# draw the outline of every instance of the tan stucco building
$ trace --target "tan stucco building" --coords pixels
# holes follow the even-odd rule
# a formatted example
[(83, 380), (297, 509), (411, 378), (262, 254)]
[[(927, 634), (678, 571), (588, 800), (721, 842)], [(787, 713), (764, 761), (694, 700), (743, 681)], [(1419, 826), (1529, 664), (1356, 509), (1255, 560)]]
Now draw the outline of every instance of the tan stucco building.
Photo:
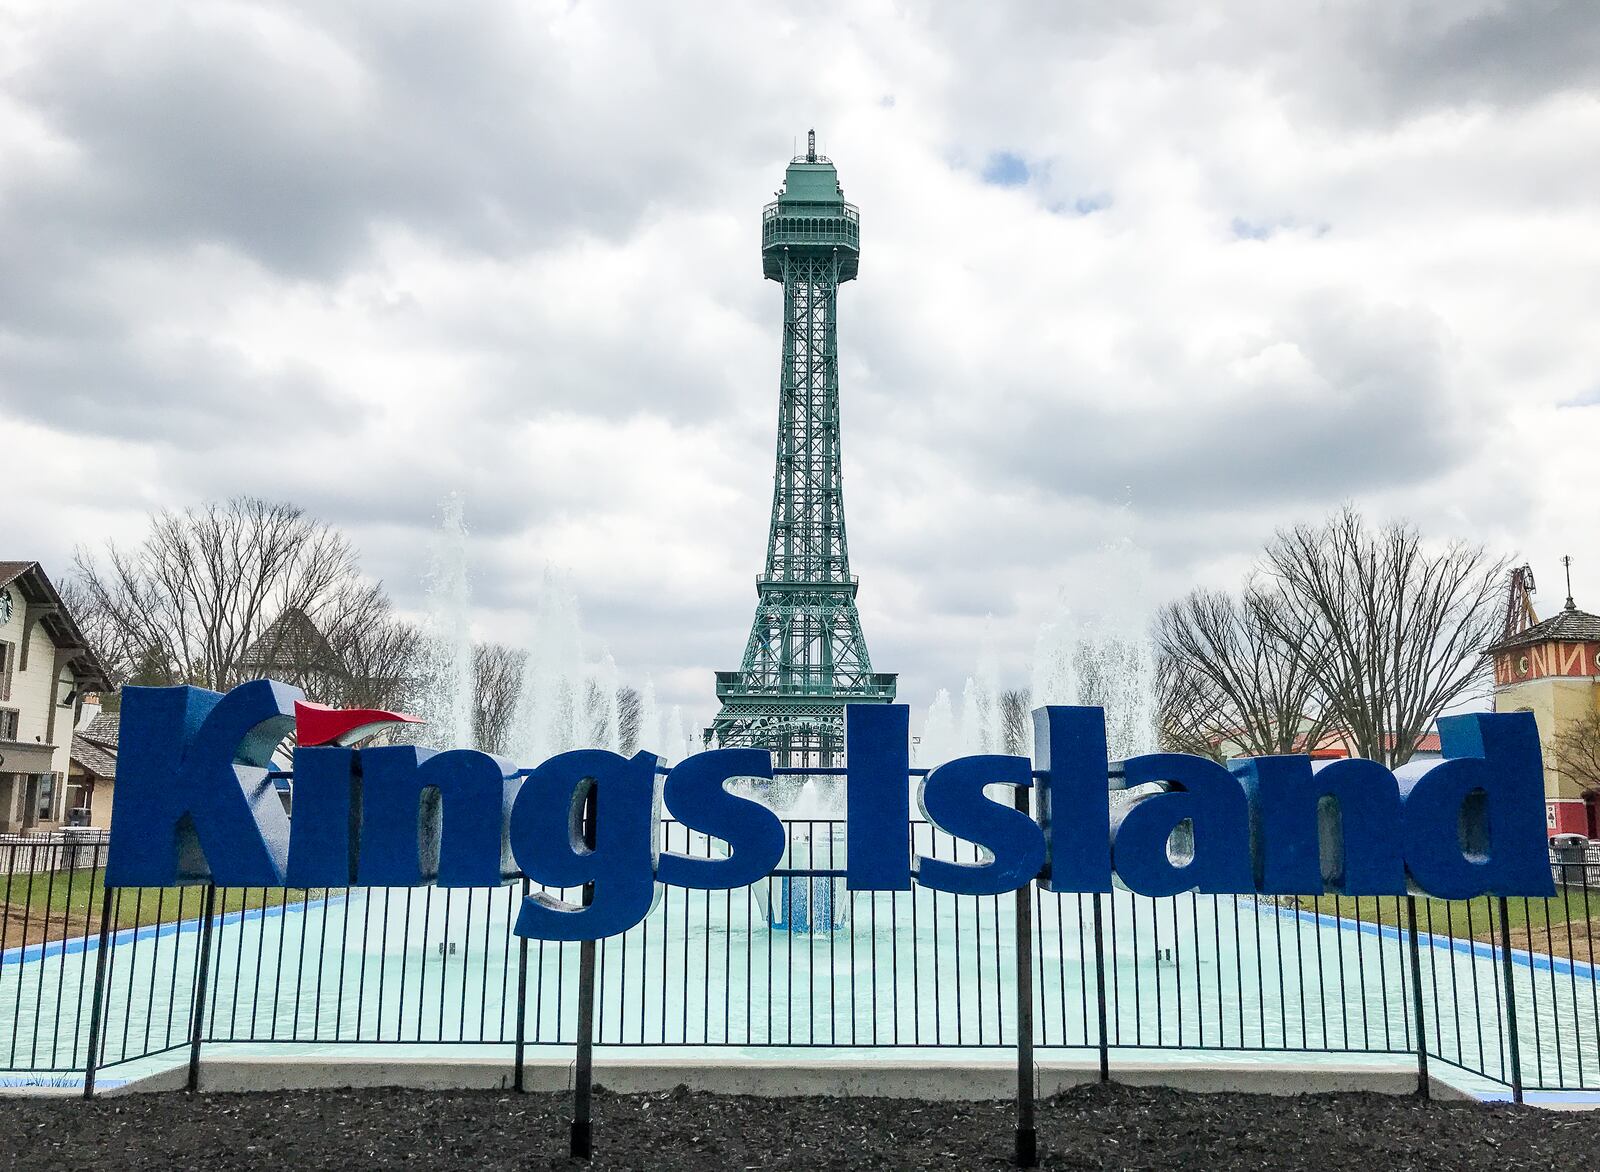
[(36, 562), (0, 560), (0, 832), (49, 831), (69, 821), (68, 781), (73, 733), (85, 694), (104, 687), (104, 673), (53, 585)]
[(1547, 827), (1550, 833), (1574, 833), (1600, 838), (1600, 797), (1574, 778), (1563, 775), (1550, 750), (1552, 739), (1581, 720), (1600, 711), (1600, 617), (1578, 610), (1569, 596), (1565, 607), (1555, 615), (1489, 647), (1494, 662), (1494, 706), (1496, 711), (1531, 711), (1535, 718), (1544, 752)]

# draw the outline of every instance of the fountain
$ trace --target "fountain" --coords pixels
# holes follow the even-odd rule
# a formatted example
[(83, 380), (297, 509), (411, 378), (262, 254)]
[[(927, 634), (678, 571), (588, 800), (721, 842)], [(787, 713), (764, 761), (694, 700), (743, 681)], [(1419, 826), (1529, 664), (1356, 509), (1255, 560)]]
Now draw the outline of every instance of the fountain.
[(422, 686), (418, 691), (416, 706), (425, 723), (418, 731), (421, 742), (437, 749), (474, 746), (475, 681), (473, 644), (470, 627), (470, 588), (467, 564), (467, 530), (464, 520), (464, 501), (460, 494), (452, 493), (441, 503), (442, 523), (431, 544), (429, 569), (425, 579), (426, 605), (422, 636), (423, 649)]

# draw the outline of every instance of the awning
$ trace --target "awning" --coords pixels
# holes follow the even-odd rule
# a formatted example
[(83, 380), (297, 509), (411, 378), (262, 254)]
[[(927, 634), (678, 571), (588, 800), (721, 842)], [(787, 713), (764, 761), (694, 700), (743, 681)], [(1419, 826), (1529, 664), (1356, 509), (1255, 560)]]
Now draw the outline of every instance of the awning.
[(5, 742), (0, 740), (0, 774), (14, 773), (19, 774), (38, 774), (51, 772), (54, 746), (38, 743)]

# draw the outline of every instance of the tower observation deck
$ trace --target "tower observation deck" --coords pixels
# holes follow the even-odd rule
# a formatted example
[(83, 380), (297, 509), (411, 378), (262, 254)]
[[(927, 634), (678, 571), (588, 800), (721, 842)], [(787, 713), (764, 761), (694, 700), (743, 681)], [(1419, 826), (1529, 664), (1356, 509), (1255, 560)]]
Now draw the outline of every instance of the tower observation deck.
[(790, 162), (779, 197), (762, 210), (763, 276), (783, 285), (784, 314), (774, 490), (765, 569), (757, 581), (757, 606), (740, 670), (715, 673), (720, 712), (704, 736), (708, 745), (766, 747), (782, 765), (834, 766), (842, 760), (844, 704), (865, 702), (888, 703), (896, 696), (896, 676), (873, 672), (856, 607), (857, 580), (850, 572), (845, 527), (841, 470), (836, 318), (838, 285), (857, 277), (860, 238), (859, 212), (844, 199), (832, 161), (816, 153), (813, 131), (805, 154)]

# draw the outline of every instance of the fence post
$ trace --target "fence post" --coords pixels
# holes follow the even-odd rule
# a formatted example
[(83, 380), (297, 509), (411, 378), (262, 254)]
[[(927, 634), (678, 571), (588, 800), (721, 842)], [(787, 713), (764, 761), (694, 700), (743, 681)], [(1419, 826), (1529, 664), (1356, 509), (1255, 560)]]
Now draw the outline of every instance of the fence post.
[[(514, 1089), (519, 1092), (524, 1090), (525, 1020), (526, 1016), (526, 995), (529, 941), (527, 936), (519, 936), (519, 950), (514, 1068)], [(529, 895), (530, 883), (524, 875), (521, 881), (521, 898), (524, 902)], [(511, 916), (511, 925), (516, 923), (516, 913)]]
[(1516, 1009), (1516, 1001), (1513, 977), (1514, 973), (1509, 926), (1507, 916), (1507, 898), (1502, 896), (1497, 899), (1500, 922), (1499, 929), (1501, 960), (1506, 1002), (1506, 1014), (1513, 1101), (1520, 1104), (1524, 1098)]
[[(588, 1160), (592, 1151), (591, 1106), (593, 1030), (596, 956), (596, 941), (590, 939), (580, 942), (579, 997), (574, 1088), (574, 1116), (570, 1133), (570, 1155), (574, 1158)], [(589, 781), (584, 807), (584, 840), (589, 849), (594, 849), (597, 796), (595, 782)], [(592, 900), (592, 885), (585, 885), (581, 902), (588, 907)]]
[[(1032, 904), (1033, 879), (1015, 890), (1017, 1045), (1017, 1117), (1015, 1143), (1015, 1162), (1020, 1168), (1037, 1167), (1034, 1088), (1033, 943)], [(1015, 807), (1026, 815), (1029, 811), (1029, 790), (1018, 785), (1014, 790)]]
[(198, 1090), (200, 1052), (204, 1029), (204, 1017), (209, 976), (216, 888), (213, 883), (208, 882), (205, 890), (196, 983), (193, 999), (193, 1017), (186, 1091), (193, 1093)]
[(109, 948), (109, 938), (113, 889), (103, 886), (102, 894), (95, 975), (84, 1082), (84, 1099), (93, 1098), (96, 1070), (100, 1054), (101, 1021), (102, 1017)]
[(1426, 1099), (1431, 1098), (1431, 1088), (1425, 1032), (1424, 1010), (1420, 966), (1420, 954), (1415, 897), (1407, 894), (1408, 937), (1411, 974), (1413, 1014), (1416, 1025), (1416, 1050), (1419, 1082), (1417, 1094)]
[(1104, 942), (1102, 918), (1102, 893), (1096, 892), (1092, 896), (1093, 925), (1097, 1003), (1099, 1078), (1101, 1083), (1109, 1083), (1109, 1041), (1108, 1037)]

